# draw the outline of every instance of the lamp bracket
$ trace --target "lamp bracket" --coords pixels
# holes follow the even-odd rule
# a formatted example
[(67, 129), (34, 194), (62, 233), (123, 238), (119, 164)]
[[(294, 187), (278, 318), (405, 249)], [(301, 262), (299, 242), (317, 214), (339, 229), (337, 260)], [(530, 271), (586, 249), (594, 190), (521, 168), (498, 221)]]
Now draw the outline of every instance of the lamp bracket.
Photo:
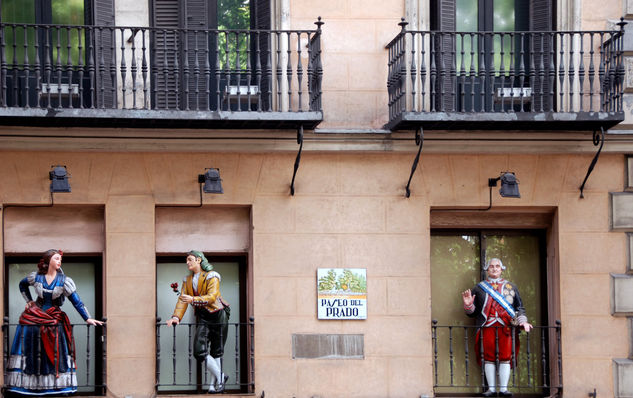
[(415, 157), (411, 168), (411, 172), (409, 177), (408, 182), (405, 188), (406, 192), (404, 197), (409, 198), (411, 193), (410, 186), (413, 176), (417, 168), (419, 161), (423, 144), (424, 139), (423, 130), (421, 126), (415, 133), (415, 143), (419, 146), (418, 151)]
[(598, 150), (591, 162), (588, 168), (587, 173), (580, 187), (580, 198), (584, 198), (583, 192), (584, 188), (589, 176), (592, 172), (597, 162), (604, 144), (604, 137), (605, 133), (603, 128), (601, 125), (600, 130), (600, 135), (597, 130), (593, 130), (593, 136), (592, 140), (594, 146), (599, 146)]
[(296, 176), (300, 163), (303, 144), (304, 133), (303, 130), (303, 125), (300, 125), (297, 131), (297, 142), (300, 146), (295, 160), (294, 167), (293, 175), (290, 187), (290, 192), (293, 197), (295, 192), (294, 185)]

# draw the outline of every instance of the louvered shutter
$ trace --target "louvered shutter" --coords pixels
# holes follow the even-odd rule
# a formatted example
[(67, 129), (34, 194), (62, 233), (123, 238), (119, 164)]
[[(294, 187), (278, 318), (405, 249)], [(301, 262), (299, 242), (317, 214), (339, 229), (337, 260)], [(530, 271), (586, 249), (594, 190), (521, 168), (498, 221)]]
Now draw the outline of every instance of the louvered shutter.
[[(114, 34), (114, 30), (108, 29), (95, 29), (94, 34), (94, 50), (91, 55), (96, 69), (95, 78), (95, 87), (96, 107), (112, 108), (116, 108), (117, 101), (116, 96), (116, 73), (112, 76), (111, 72), (116, 66), (116, 58)], [(110, 27), (115, 27), (114, 10), (114, 0), (93, 0), (93, 22), (95, 26)]]
[[(183, 71), (183, 83), (188, 89), (188, 109), (193, 110), (207, 110), (209, 99), (206, 92), (207, 91), (205, 75), (204, 76), (206, 62), (205, 58), (206, 54), (207, 39), (206, 30), (208, 26), (209, 15), (207, 5), (208, 0), (186, 0), (185, 30), (183, 40), (186, 45), (186, 58), (184, 53), (182, 59), (187, 61), (182, 65)], [(209, 47), (209, 57), (214, 55)]]
[[(265, 111), (269, 109), (272, 103), (272, 74), (272, 61), (273, 57), (271, 53), (271, 11), (270, 0), (250, 0), (254, 2), (251, 6), (251, 12), (255, 14), (255, 24), (254, 28), (261, 31), (259, 34), (259, 44), (261, 72), (262, 71), (260, 88), (262, 104), (261, 108)], [(254, 72), (257, 64), (255, 61), (253, 65)]]
[[(555, 37), (550, 33), (543, 35), (543, 40), (536, 34), (533, 39), (534, 61), (537, 76), (542, 70), (544, 78), (543, 81), (537, 80), (536, 83), (538, 87), (533, 88), (534, 95), (534, 110), (539, 111), (543, 110), (548, 111), (554, 106), (554, 96), (550, 93), (555, 86), (551, 84), (549, 75), (553, 74), (555, 80), (555, 71), (554, 60), (551, 55), (553, 46), (555, 45)], [(552, 31), (552, 0), (530, 0), (530, 25), (529, 29), (532, 31)]]
[(455, 100), (456, 96), (454, 94), (456, 89), (454, 80), (450, 72), (456, 62), (454, 57), (455, 37), (454, 33), (456, 29), (456, 9), (455, 0), (438, 0), (438, 31), (435, 41), (435, 58), (437, 74), (436, 81), (436, 90), (435, 111), (452, 111), (456, 110)]
[(176, 0), (153, 0), (152, 6), (153, 16), (152, 26), (158, 29), (152, 33), (152, 77), (153, 101), (155, 109), (178, 109), (180, 102), (180, 62), (179, 58), (180, 46), (178, 31), (180, 24), (180, 2)]

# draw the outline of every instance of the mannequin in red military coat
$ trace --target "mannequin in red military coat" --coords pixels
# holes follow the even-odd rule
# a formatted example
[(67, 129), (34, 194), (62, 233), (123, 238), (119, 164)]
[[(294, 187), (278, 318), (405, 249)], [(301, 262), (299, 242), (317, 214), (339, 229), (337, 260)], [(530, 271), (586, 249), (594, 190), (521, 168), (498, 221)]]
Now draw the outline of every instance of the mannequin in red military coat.
[(477, 360), (481, 362), (482, 354), (479, 348), (483, 346), (484, 371), (489, 388), (483, 396), (493, 396), (497, 394), (496, 373), (499, 372), (499, 384), (498, 393), (502, 396), (510, 396), (511, 394), (507, 389), (510, 374), (512, 354), (517, 355), (518, 345), (518, 339), (515, 339), (516, 345), (512, 348), (512, 326), (517, 326), (528, 332), (533, 328), (528, 321), (517, 287), (500, 276), (505, 267), (499, 258), (491, 258), (483, 269), (487, 272), (487, 278), (472, 289), (462, 292), (462, 298), (465, 312), (468, 316), (476, 319), (476, 324), (481, 328), (477, 333), (475, 345)]

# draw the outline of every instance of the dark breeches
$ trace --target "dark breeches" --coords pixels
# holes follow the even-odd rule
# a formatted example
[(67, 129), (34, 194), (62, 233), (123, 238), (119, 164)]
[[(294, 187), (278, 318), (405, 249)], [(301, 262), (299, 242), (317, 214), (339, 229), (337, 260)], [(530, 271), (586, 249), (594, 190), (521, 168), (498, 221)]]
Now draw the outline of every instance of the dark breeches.
[(209, 313), (202, 310), (197, 313), (197, 326), (194, 339), (194, 357), (199, 361), (203, 361), (208, 353), (214, 358), (218, 358), (223, 356), (224, 348), (227, 339), (228, 331), (228, 316), (224, 309), (211, 313)]

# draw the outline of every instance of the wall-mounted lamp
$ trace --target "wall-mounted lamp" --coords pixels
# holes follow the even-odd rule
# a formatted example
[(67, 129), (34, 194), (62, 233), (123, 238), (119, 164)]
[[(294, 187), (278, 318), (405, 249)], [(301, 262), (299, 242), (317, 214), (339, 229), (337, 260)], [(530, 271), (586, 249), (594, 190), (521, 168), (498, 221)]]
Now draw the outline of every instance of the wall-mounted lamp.
[(71, 188), (68, 180), (69, 176), (66, 169), (66, 166), (56, 165), (58, 166), (51, 166), (52, 170), (49, 171), (49, 179), (51, 180), (50, 189), (51, 192), (71, 192)]
[(224, 194), (223, 189), (221, 183), (220, 173), (219, 169), (215, 168), (206, 169), (205, 173), (198, 175), (198, 182), (204, 185), (203, 189), (205, 193), (209, 193)]
[(489, 182), (488, 184), (490, 188), (497, 186), (497, 181), (501, 180), (501, 187), (499, 192), (502, 197), (506, 197), (521, 198), (518, 187), (519, 181), (518, 181), (514, 172), (502, 172), (500, 177), (494, 178), (489, 178)]

